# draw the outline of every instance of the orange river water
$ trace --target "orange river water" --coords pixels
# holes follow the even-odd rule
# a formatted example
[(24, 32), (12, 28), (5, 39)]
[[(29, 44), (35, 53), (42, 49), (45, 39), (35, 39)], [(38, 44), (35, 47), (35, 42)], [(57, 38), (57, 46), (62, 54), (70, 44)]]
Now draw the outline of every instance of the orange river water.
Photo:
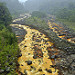
[[(20, 29), (21, 27), (25, 29), (27, 32), (27, 33), (24, 38), (25, 38), (22, 42), (18, 44), (19, 47), (21, 51), (22, 55), (22, 56), (18, 58), (18, 63), (20, 64), (19, 69), (19, 71), (23, 73), (24, 74), (28, 73), (26, 74), (29, 75), (58, 75), (58, 69), (54, 70), (56, 69), (49, 66), (52, 65), (53, 65), (51, 58), (50, 60), (48, 54), (47, 47), (49, 47), (53, 45), (54, 44), (49, 41), (47, 40), (49, 40), (46, 36), (45, 34), (44, 36), (43, 32), (41, 36), (41, 32), (37, 31), (39, 30), (32, 29), (28, 26), (16, 24), (12, 24), (10, 25), (16, 27)], [(39, 56), (39, 57), (35, 59), (33, 58), (34, 54), (34, 50), (35, 51), (33, 48), (35, 44), (41, 45), (38, 47), (42, 50), (43, 56), (44, 57)], [(28, 61), (31, 60), (32, 62), (31, 66), (30, 64), (29, 66), (26, 61)], [(35, 41), (35, 40), (37, 37), (39, 41), (41, 38), (41, 41), (39, 42)], [(33, 35), (35, 35), (35, 39), (33, 41), (32, 39)], [(47, 69), (52, 71), (52, 73), (51, 73), (45, 70)], [(46, 40), (48, 42), (45, 43), (42, 39)], [(42, 71), (39, 71), (39, 69), (42, 69)], [(32, 65), (33, 68), (31, 68)], [(18, 75), (20, 75), (19, 73)], [(39, 52), (40, 54), (40, 51)]]
[[(67, 37), (64, 35), (59, 36), (58, 32), (64, 33), (62, 31), (64, 31), (64, 28), (53, 22), (53, 23), (48, 20), (48, 24), (50, 29), (52, 29), (54, 33), (55, 32), (59, 38), (64, 39), (64, 37)], [(67, 40), (68, 42), (75, 43), (74, 41), (71, 40), (73, 38), (65, 39), (65, 40)], [(53, 27), (53, 24), (54, 26), (57, 26), (57, 27)], [(60, 31), (59, 29), (61, 29)], [(59, 27), (57, 28), (57, 27)], [(58, 28), (60, 28), (58, 29)], [(56, 29), (57, 29), (57, 30)], [(67, 33), (66, 33), (67, 34)]]

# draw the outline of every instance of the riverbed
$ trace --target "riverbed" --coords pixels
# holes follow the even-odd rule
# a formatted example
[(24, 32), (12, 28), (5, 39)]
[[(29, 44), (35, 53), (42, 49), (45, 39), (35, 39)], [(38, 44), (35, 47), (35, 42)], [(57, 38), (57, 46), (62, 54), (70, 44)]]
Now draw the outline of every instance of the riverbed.
[[(21, 57), (18, 58), (19, 67), (18, 71), (19, 71), (24, 74), (31, 75), (58, 75), (58, 69), (51, 67), (51, 66), (55, 64), (55, 60), (52, 58), (51, 60), (50, 57), (49, 50), (51, 50), (55, 51), (53, 50), (57, 51), (57, 49), (51, 48), (53, 45), (53, 43), (49, 41), (50, 40), (46, 37), (47, 36), (35, 29), (32, 29), (28, 26), (17, 24), (11, 24), (12, 27), (15, 27), (21, 29), (22, 28), (26, 30), (27, 34), (25, 36), (23, 41), (18, 44), (19, 47), (21, 51)], [(50, 54), (52, 55), (56, 55), (59, 53), (54, 53), (56, 54)]]

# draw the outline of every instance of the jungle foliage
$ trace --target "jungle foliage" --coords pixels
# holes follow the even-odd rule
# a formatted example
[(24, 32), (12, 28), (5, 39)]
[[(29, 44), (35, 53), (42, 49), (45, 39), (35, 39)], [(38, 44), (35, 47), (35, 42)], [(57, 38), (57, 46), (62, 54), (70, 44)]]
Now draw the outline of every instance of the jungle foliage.
[(48, 26), (45, 20), (37, 17), (36, 16), (34, 17), (30, 17), (26, 19), (24, 19), (24, 23), (26, 24), (35, 26), (43, 29), (47, 29), (48, 27)]
[(0, 3), (0, 24), (2, 24), (6, 25), (6, 26), (10, 24), (12, 20), (12, 18), (8, 10), (3, 3)]
[(6, 5), (9, 10), (9, 11), (13, 17), (14, 18), (18, 17), (19, 15), (25, 12), (25, 10), (23, 6), (24, 5), (20, 3), (19, 0), (0, 0), (1, 3), (2, 1), (5, 5), (6, 3)]
[(0, 3), (0, 75), (15, 75), (16, 73), (15, 69), (16, 71), (16, 65), (17, 57), (19, 49), (18, 50), (17, 40), (15, 34), (13, 34), (9, 25), (11, 23), (12, 19), (10, 14), (6, 6), (2, 3)]
[(39, 11), (33, 11), (31, 15), (32, 15), (32, 17), (44, 18), (46, 18), (47, 15), (45, 15), (47, 14)]
[(63, 8), (58, 11), (56, 15), (58, 17), (56, 18), (63, 19), (64, 19), (71, 22), (75, 22), (75, 4), (74, 3), (70, 3), (68, 6), (68, 7)]

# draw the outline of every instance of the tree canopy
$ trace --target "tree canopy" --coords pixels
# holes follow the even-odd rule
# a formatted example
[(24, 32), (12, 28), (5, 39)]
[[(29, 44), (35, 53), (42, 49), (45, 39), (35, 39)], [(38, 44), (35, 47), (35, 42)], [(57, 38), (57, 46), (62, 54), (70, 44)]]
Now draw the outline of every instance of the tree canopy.
[(12, 18), (7, 7), (4, 5), (6, 4), (0, 3), (0, 75), (16, 75), (16, 70), (15, 72), (16, 66), (17, 57), (16, 57), (18, 54), (18, 49), (17, 40), (15, 34), (14, 35), (9, 25), (11, 23), (12, 19)]
[(6, 25), (6, 26), (10, 24), (12, 20), (12, 18), (8, 10), (4, 4), (2, 3), (0, 3), (0, 24), (2, 24)]
[(32, 11), (32, 17), (35, 17), (42, 18), (46, 17), (46, 14), (42, 12), (38, 11), (34, 11), (33, 13)]
[(25, 12), (23, 5), (17, 0), (0, 0), (0, 2), (1, 2), (5, 3), (11, 14), (11, 15), (15, 15), (15, 16), (20, 14), (21, 13)]

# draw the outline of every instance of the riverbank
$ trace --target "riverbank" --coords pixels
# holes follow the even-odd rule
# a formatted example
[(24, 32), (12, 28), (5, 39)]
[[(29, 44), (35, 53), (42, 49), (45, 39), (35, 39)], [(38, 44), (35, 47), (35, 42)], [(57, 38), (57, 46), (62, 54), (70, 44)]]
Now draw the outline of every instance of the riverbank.
[(62, 23), (69, 28), (74, 31), (75, 31), (75, 22), (71, 22), (63, 19), (56, 19), (56, 21), (58, 21)]
[[(28, 74), (33, 75), (33, 74), (36, 75), (47, 74), (47, 75), (51, 74), (52, 75), (58, 75), (58, 70), (54, 68), (50, 67), (50, 65), (53, 66), (51, 65), (55, 65), (55, 61), (54, 58), (51, 57), (54, 57), (55, 53), (57, 55), (59, 53), (57, 49), (55, 50), (54, 49), (53, 47), (52, 49), (49, 47), (53, 46), (53, 43), (49, 42), (48, 38), (42, 33), (34, 29), (32, 29), (29, 27), (24, 25), (12, 24), (10, 25), (13, 27), (17, 27), (18, 29), (23, 28), (27, 31), (27, 33), (24, 40), (20, 43), (19, 42), (19, 47), (21, 51), (21, 58), (20, 56), (18, 60), (19, 66), (19, 70), (18, 71), (24, 74), (28, 73), (26, 74), (30, 75)], [(49, 54), (48, 51), (49, 53), (49, 49), (53, 50), (57, 52), (53, 53), (50, 55), (51, 51)]]
[[(47, 24), (44, 24), (44, 26), (42, 25), (41, 27), (41, 25), (36, 22), (35, 23), (33, 22), (29, 19), (27, 20), (28, 19), (24, 20), (26, 19), (18, 21), (17, 22), (13, 22), (13, 24), (20, 24), (30, 26), (32, 28), (39, 30), (39, 31), (44, 33), (49, 39), (50, 37), (50, 41), (54, 43), (54, 44), (57, 48), (67, 52), (67, 54), (71, 54), (75, 53), (75, 44), (67, 41), (68, 40), (62, 39), (60, 39), (57, 35), (57, 34), (52, 31)], [(35, 24), (37, 23), (38, 25)], [(31, 22), (31, 26), (30, 24)], [(70, 32), (70, 34), (71, 34), (71, 33)], [(67, 49), (68, 49), (68, 50), (67, 51)]]
[(13, 30), (9, 27), (11, 26), (6, 27), (3, 25), (1, 26), (0, 27), (0, 75), (15, 75), (16, 73), (15, 69), (16, 71), (16, 65), (18, 58), (17, 57), (19, 54), (19, 50), (16, 36), (15, 35), (12, 31)]
[[(74, 54), (75, 52), (73, 51), (74, 50), (74, 47), (75, 47), (74, 44), (71, 43), (66, 41), (65, 39), (66, 43), (64, 42), (64, 39), (60, 39), (58, 37), (55, 37), (57, 35), (50, 29), (49, 28), (46, 28), (46, 29), (42, 29), (42, 27), (39, 28), (39, 25), (37, 26), (37, 25), (25, 25), (31, 27), (31, 29), (36, 29), (43, 33), (48, 37), (50, 42), (52, 42), (54, 44), (53, 47), (50, 48), (56, 47), (58, 50), (60, 51), (60, 54), (56, 56), (59, 57), (61, 59), (57, 60), (57, 62), (55, 66), (57, 66), (62, 72), (64, 75), (71, 75), (71, 74), (74, 74), (75, 72), (74, 72), (74, 61), (75, 59), (74, 58), (75, 58), (75, 55)], [(24, 20), (22, 21), (15, 22), (13, 24), (17, 24), (18, 23), (18, 24), (23, 24), (24, 25), (24, 23), (23, 22)], [(52, 53), (52, 51), (48, 51), (50, 55), (50, 53)], [(55, 39), (57, 39), (57, 38), (59, 39), (59, 41), (58, 40), (57, 41)], [(60, 47), (60, 48), (57, 48), (57, 45), (58, 45), (58, 47)], [(63, 49), (61, 50), (61, 47), (63, 47)], [(55, 44), (55, 42), (54, 41), (56, 41), (57, 43)], [(54, 56), (54, 60), (56, 57)], [(59, 45), (61, 45), (61, 47)], [(64, 48), (66, 49), (64, 50)], [(56, 38), (54, 39), (54, 38)], [(63, 51), (65, 51), (63, 52)], [(55, 35), (54, 34), (55, 34)], [(61, 41), (60, 40), (61, 40)], [(60, 41), (60, 42), (59, 42)], [(61, 43), (60, 43), (61, 42)], [(68, 46), (68, 47), (67, 46)], [(66, 47), (66, 48), (65, 47)], [(60, 61), (60, 62), (59, 62)]]

